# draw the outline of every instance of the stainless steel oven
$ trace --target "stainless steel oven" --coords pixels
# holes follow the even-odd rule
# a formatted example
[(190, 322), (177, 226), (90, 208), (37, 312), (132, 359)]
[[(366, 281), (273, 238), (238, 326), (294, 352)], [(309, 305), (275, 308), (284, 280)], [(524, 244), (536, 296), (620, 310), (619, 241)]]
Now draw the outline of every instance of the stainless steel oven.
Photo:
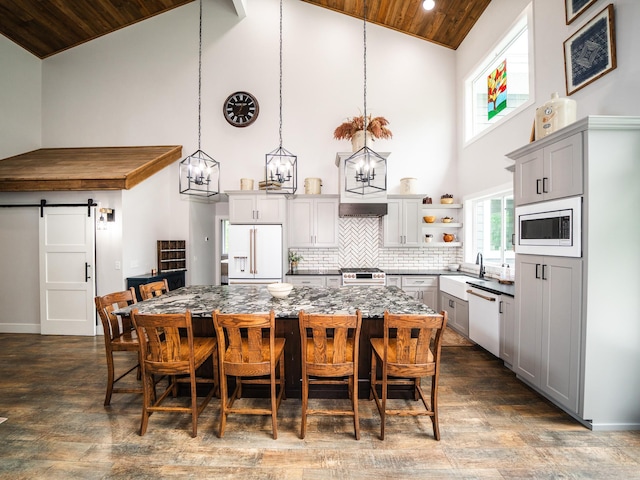
[(516, 240), (515, 247), (516, 253), (576, 257), (582, 257), (581, 239), (582, 233), (582, 197), (570, 197), (568, 198), (520, 206), (515, 209), (516, 223), (515, 236)]
[(385, 272), (377, 268), (342, 268), (340, 269), (342, 276), (342, 286), (367, 285), (386, 285), (386, 277)]

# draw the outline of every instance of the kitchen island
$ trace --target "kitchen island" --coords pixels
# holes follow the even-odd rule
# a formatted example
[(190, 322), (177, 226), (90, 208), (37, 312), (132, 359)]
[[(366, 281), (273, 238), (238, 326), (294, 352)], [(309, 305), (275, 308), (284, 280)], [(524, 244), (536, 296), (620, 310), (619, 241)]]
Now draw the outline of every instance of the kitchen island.
[[(143, 301), (119, 311), (120, 314), (128, 314), (132, 308), (137, 308), (140, 313), (181, 313), (188, 309), (192, 312), (195, 336), (215, 336), (211, 314), (216, 309), (223, 313), (260, 313), (274, 310), (276, 318), (276, 335), (286, 339), (285, 352), (286, 394), (291, 398), (301, 398), (300, 339), (298, 325), (298, 314), (300, 310), (310, 313), (333, 314), (354, 314), (357, 308), (361, 310), (363, 319), (361, 330), (359, 364), (360, 397), (369, 398), (369, 374), (371, 357), (370, 338), (383, 336), (383, 318), (385, 309), (393, 313), (416, 314), (437, 314), (434, 310), (396, 287), (377, 286), (321, 287), (294, 286), (290, 295), (283, 299), (274, 298), (269, 293), (265, 285), (229, 285), (225, 286), (191, 286), (179, 288), (159, 297)], [(343, 390), (335, 390), (326, 385), (322, 390), (311, 391), (311, 396), (330, 398), (344, 395)]]

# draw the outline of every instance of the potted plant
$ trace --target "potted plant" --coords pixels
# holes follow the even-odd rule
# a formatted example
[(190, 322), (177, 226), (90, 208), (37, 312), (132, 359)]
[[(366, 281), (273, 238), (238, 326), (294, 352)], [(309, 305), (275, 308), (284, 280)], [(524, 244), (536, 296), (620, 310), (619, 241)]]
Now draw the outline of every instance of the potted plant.
[[(348, 119), (336, 128), (334, 132), (334, 138), (339, 140), (344, 139), (351, 140), (355, 151), (359, 150), (357, 142), (363, 143), (364, 139), (365, 118), (363, 114)], [(389, 123), (387, 119), (380, 116), (374, 117), (367, 115), (366, 131), (372, 141), (378, 138), (387, 139), (392, 139), (392, 132), (386, 127)]]
[(303, 256), (291, 250), (289, 250), (288, 255), (288, 259), (290, 263), (290, 268), (292, 272), (296, 272), (298, 267), (298, 261), (303, 260)]

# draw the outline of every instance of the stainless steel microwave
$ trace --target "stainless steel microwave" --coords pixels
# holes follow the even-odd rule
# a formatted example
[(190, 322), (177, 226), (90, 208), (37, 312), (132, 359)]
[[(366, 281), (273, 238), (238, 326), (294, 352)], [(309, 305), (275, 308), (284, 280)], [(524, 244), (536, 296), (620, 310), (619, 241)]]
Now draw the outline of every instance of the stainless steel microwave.
[(562, 199), (520, 206), (515, 209), (516, 224), (515, 229), (515, 253), (575, 257), (582, 257), (581, 239), (582, 233), (582, 197), (571, 197)]

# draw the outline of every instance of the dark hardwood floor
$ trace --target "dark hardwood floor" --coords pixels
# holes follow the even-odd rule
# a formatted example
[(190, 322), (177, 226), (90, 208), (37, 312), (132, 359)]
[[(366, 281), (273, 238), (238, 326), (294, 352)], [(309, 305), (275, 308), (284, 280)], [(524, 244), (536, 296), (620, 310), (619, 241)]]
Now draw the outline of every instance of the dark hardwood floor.
[(278, 479), (387, 479), (463, 478), (494, 479), (539, 478), (640, 479), (640, 432), (591, 432), (521, 383), (499, 360), (478, 347), (445, 347), (440, 386), (440, 442), (434, 441), (429, 418), (392, 417), (387, 420), (385, 441), (379, 441), (379, 416), (372, 401), (360, 401), (361, 441), (354, 440), (352, 422), (348, 417), (328, 418), (310, 417), (306, 440), (300, 440), (300, 399), (285, 399), (279, 412), (278, 439), (273, 441), (269, 417), (229, 417), (224, 439), (216, 438), (219, 402), (214, 398), (200, 418), (197, 438), (190, 438), (190, 419), (187, 414), (152, 414), (146, 436), (138, 436), (142, 397), (132, 394), (116, 394), (110, 407), (103, 407), (106, 367), (102, 338), (0, 334), (0, 416), (8, 419), (0, 424), (0, 479), (189, 478)]

